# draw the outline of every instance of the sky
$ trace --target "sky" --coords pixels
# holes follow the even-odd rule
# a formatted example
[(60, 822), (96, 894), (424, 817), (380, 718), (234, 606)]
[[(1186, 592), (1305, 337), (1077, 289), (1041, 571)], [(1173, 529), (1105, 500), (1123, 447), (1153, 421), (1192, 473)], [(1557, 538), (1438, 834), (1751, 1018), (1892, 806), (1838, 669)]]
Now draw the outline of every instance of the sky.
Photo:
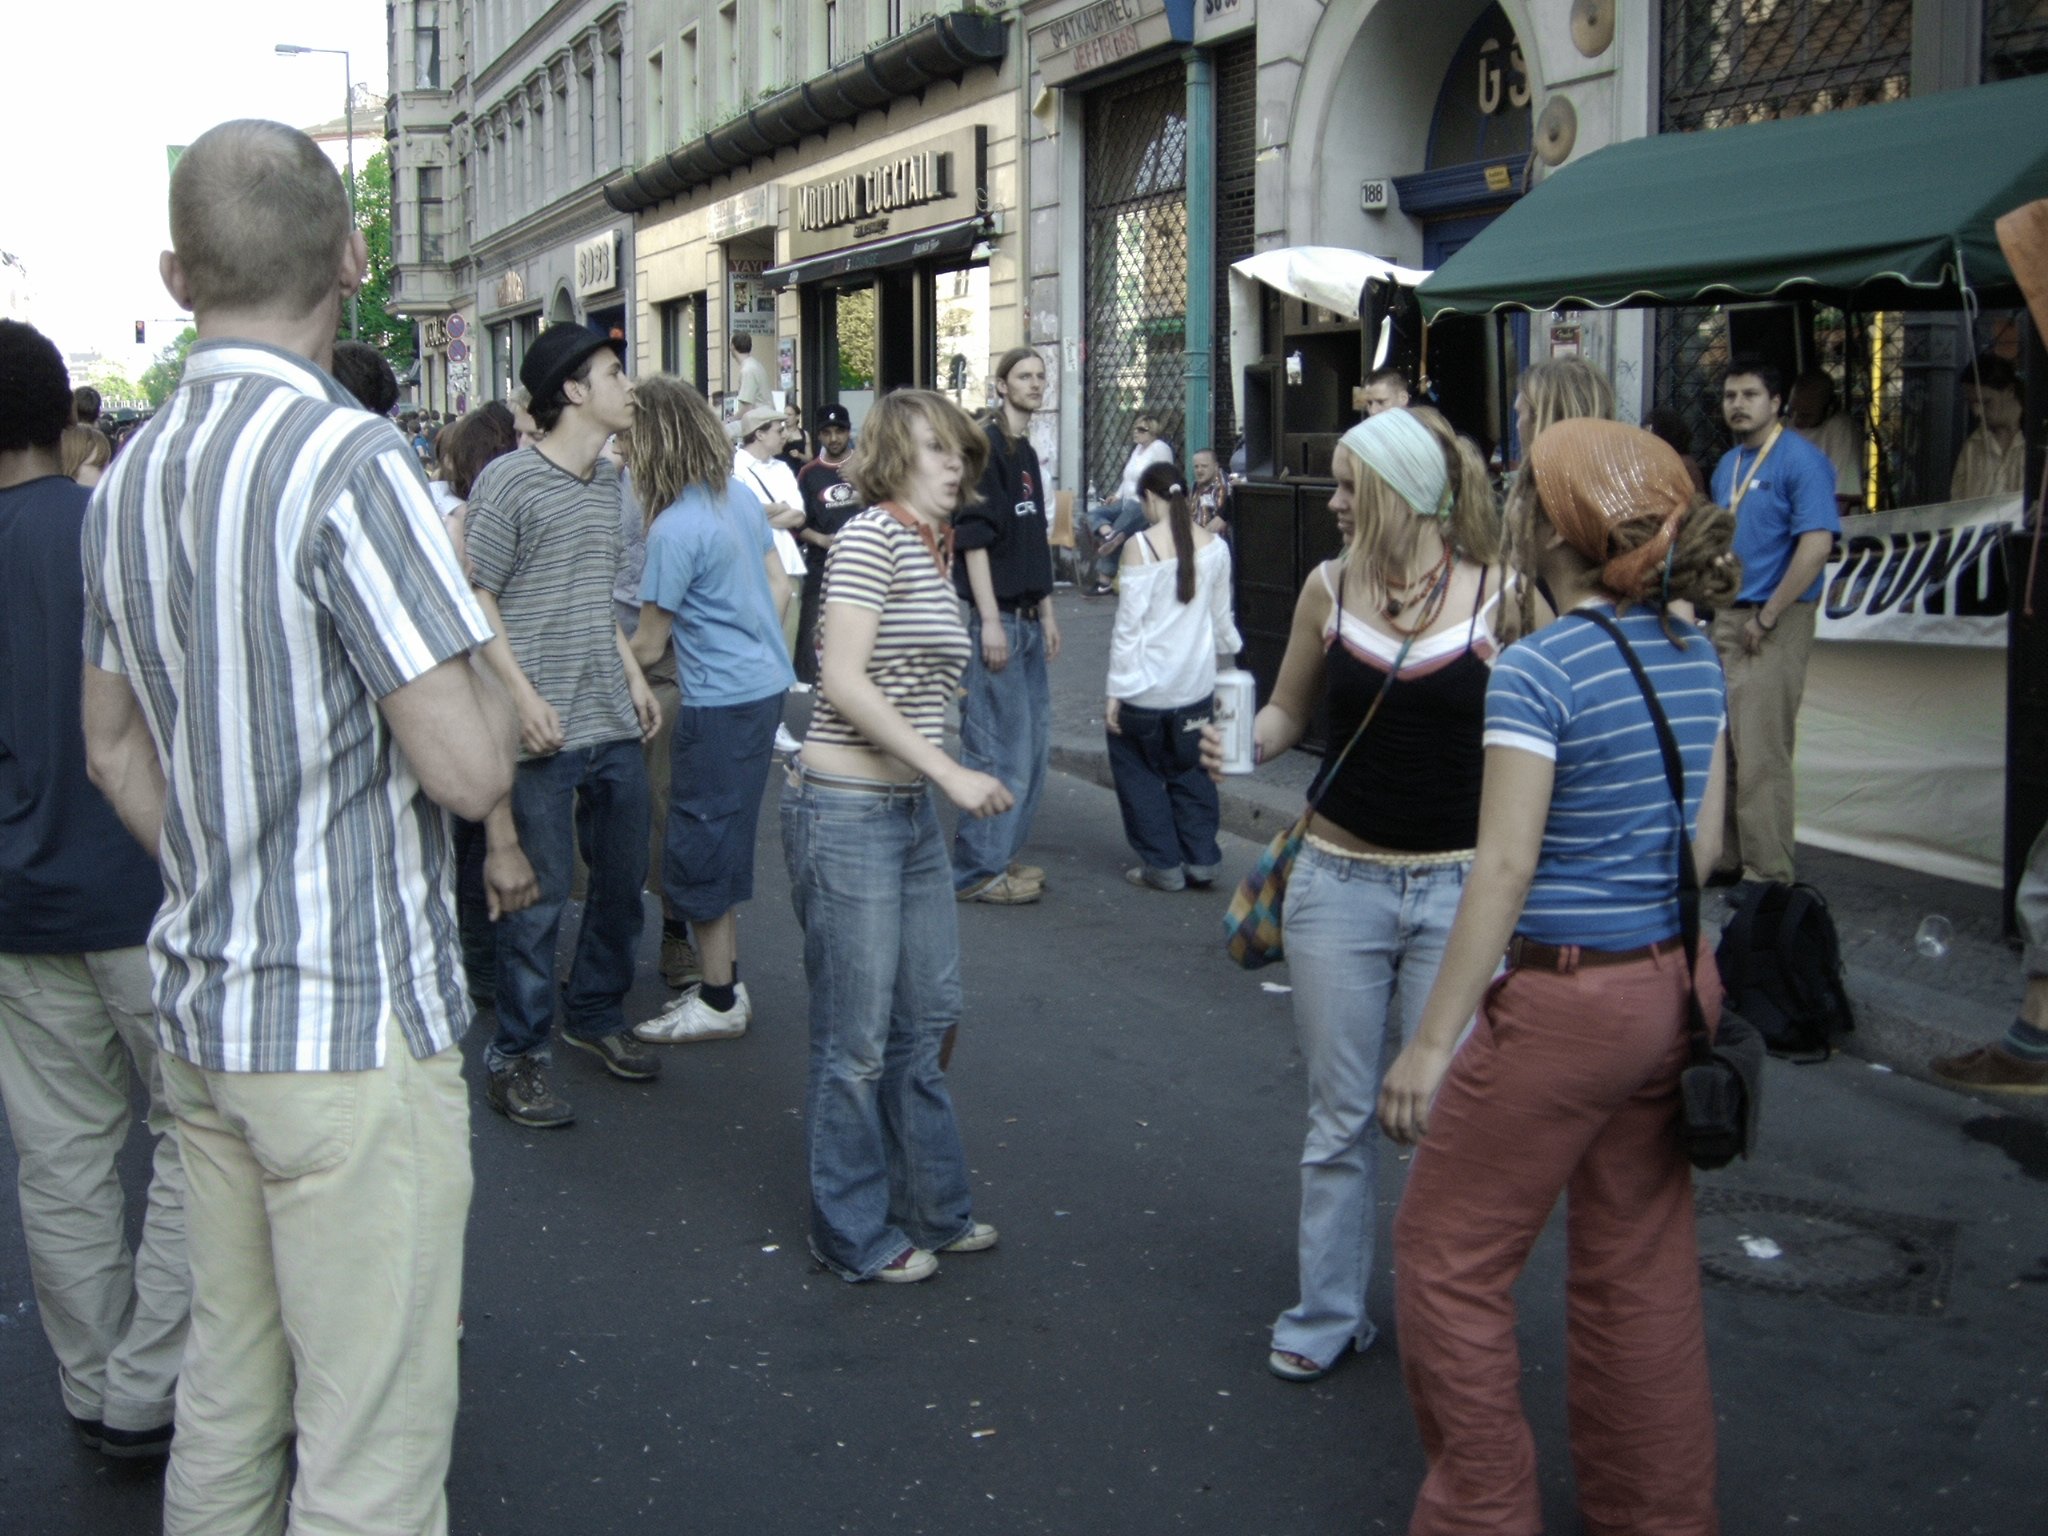
[[(189, 143), (216, 122), (250, 116), (306, 127), (340, 118), (344, 96), (343, 59), (333, 55), (278, 56), (277, 42), (350, 50), (353, 75), (382, 95), (388, 75), (384, 0), (195, 0), (174, 7), (159, 0), (100, 0), (88, 8), (29, 4), (10, 8), (6, 51), (16, 66), (0, 99), (0, 246), (26, 265), (30, 319), (66, 353), (97, 350), (135, 376), (188, 323), (157, 278), (158, 255), (168, 244), (166, 146)], [(135, 348), (132, 328), (145, 321), (147, 344)]]

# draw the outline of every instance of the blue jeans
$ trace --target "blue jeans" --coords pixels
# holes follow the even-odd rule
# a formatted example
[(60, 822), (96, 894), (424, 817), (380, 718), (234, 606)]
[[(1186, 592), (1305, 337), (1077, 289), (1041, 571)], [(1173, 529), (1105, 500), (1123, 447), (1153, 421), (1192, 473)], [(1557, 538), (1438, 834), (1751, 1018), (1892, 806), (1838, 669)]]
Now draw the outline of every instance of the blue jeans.
[(1298, 1239), (1300, 1300), (1273, 1325), (1272, 1345), (1328, 1367), (1350, 1342), (1363, 1352), (1376, 1335), (1366, 1309), (1377, 1229), (1376, 1160), (1380, 1137), (1375, 1111), (1382, 1075), (1417, 1024), (1437, 973), (1470, 864), (1404, 869), (1345, 859), (1304, 844), (1290, 880), (1284, 910), (1284, 939), (1296, 1021), (1309, 1084), (1309, 1125), (1301, 1161), (1301, 1204)]
[(1043, 630), (1039, 623), (1005, 611), (1001, 619), (1011, 647), (1008, 663), (1000, 672), (991, 672), (982, 661), (978, 635), (965, 673), (960, 728), (962, 765), (998, 778), (1016, 797), (1012, 810), (983, 820), (961, 815), (952, 848), (954, 889), (965, 890), (1004, 872), (1021, 851), (1029, 835), (1046, 776), (1050, 742), (1050, 701)]
[(1217, 787), (1199, 765), (1200, 727), (1213, 716), (1213, 699), (1173, 709), (1152, 709), (1123, 702), (1119, 710), (1119, 732), (1106, 733), (1108, 755), (1126, 837), (1140, 859), (1148, 882), (1162, 889), (1181, 889), (1189, 879), (1202, 884), (1213, 880), (1222, 855), (1216, 838), (1221, 814)]
[[(1088, 511), (1090, 530), (1106, 522), (1112, 524), (1113, 533), (1127, 539), (1146, 525), (1142, 500), (1132, 499), (1099, 503)], [(1122, 546), (1095, 558), (1098, 585), (1107, 585), (1114, 577), (1121, 559)]]
[(511, 804), (521, 845), (532, 866), (540, 894), (535, 905), (500, 918), (496, 926), (496, 1034), (486, 1050), (486, 1066), (495, 1073), (523, 1055), (549, 1061), (548, 1039), (553, 1025), (555, 957), (563, 913), (569, 900), (578, 846), (588, 869), (585, 908), (563, 997), (565, 1030), (581, 1038), (597, 1039), (627, 1029), (621, 1001), (633, 983), (650, 837), (649, 789), (640, 741), (624, 739), (527, 760), (518, 766)]
[(957, 915), (944, 839), (928, 788), (884, 794), (792, 782), (781, 799), (782, 836), (809, 984), (810, 1055), (806, 1103), (806, 1135), (811, 1194), (811, 1252), (848, 1281), (868, 1278), (911, 1245), (935, 1251), (972, 1228), (969, 1171), (939, 1056), (943, 1034), (959, 1020), (961, 1001)]

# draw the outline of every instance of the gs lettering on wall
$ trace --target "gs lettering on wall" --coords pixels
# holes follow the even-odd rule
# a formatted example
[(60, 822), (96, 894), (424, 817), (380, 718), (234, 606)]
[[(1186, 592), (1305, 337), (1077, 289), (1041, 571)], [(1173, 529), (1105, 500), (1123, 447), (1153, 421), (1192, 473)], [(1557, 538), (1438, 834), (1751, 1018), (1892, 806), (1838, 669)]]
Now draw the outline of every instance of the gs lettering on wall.
[(429, 317), (420, 322), (420, 340), (423, 348), (436, 351), (445, 349), (449, 344), (450, 334), (445, 320), (440, 317)]
[(2004, 497), (1891, 513), (1857, 516), (1847, 521), (1824, 575), (1817, 631), (1822, 640), (1865, 640), (2003, 648), (2006, 644), (2010, 593), (2003, 557), (2003, 538), (2019, 521), (2018, 498)]
[[(1511, 108), (1524, 108), (1530, 103), (1531, 93), (1524, 57), (1519, 44), (1512, 41), (1503, 44), (1499, 39), (1490, 39), (1481, 45), (1478, 68), (1478, 107), (1482, 115), (1491, 116), (1501, 111), (1504, 103)], [(1504, 70), (1502, 55), (1503, 47), (1506, 51)]]

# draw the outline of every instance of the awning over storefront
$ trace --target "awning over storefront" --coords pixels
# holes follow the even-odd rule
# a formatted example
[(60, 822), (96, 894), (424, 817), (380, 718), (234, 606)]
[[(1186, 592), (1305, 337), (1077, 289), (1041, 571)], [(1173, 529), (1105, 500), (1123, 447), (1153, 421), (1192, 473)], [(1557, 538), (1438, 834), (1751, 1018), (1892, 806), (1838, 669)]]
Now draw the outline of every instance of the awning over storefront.
[(921, 261), (934, 256), (965, 253), (993, 233), (988, 217), (980, 215), (897, 236), (823, 254), (765, 270), (761, 278), (769, 287), (784, 288), (814, 281)]
[(1232, 263), (1229, 282), (1231, 357), (1236, 361), (1231, 382), (1237, 420), (1244, 420), (1242, 365), (1261, 356), (1261, 285), (1352, 319), (1359, 318), (1367, 282), (1384, 281), (1413, 289), (1430, 275), (1426, 270), (1405, 268), (1370, 255), (1338, 247), (1303, 246), (1268, 250)]
[(1993, 230), (1999, 216), (2048, 192), (2048, 76), (1891, 103), (1711, 131), (1651, 136), (1606, 147), (1546, 178), (1441, 267), (1419, 291), (1425, 315), (1523, 309), (1717, 304), (1770, 299), (1809, 299), (1857, 310), (1944, 308), (2017, 305), (2021, 298)]

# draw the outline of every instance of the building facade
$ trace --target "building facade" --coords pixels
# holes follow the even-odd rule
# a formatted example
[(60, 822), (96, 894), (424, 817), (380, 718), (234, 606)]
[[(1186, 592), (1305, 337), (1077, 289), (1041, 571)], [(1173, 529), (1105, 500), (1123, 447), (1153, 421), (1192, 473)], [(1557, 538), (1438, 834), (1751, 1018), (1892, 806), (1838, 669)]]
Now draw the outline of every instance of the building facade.
[(605, 186), (611, 208), (634, 218), (634, 334), (640, 355), (692, 382), (722, 406), (738, 381), (732, 339), (743, 334), (782, 398), (797, 400), (808, 424), (824, 404), (845, 404), (857, 426), (878, 393), (904, 385), (940, 389), (971, 410), (986, 404), (990, 359), (1023, 337), (1019, 42), (1012, 18), (961, 5), (915, 0), (645, 0), (633, 63), (646, 111), (632, 169)]
[(578, 323), (625, 338), (633, 303), (632, 223), (607, 206), (601, 188), (626, 165), (635, 130), (630, 7), (622, 0), (547, 5), (546, 0), (401, 0), (390, 7), (392, 92), (387, 124), (393, 175), (394, 309), (420, 325), (418, 404), (452, 414), (512, 394), (527, 347), (545, 324)]

